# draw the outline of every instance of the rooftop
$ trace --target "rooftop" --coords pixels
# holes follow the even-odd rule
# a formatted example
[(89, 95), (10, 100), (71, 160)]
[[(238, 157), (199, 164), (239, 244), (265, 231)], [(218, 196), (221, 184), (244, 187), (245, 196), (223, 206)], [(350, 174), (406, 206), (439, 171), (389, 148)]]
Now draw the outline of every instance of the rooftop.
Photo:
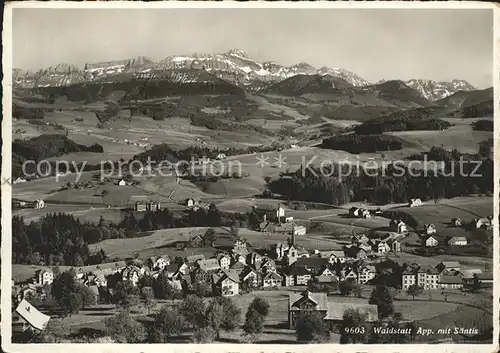
[(38, 330), (42, 331), (50, 319), (50, 316), (46, 315), (42, 313), (28, 302), (23, 299), (19, 304), (15, 311), (18, 314), (27, 322), (32, 326)]

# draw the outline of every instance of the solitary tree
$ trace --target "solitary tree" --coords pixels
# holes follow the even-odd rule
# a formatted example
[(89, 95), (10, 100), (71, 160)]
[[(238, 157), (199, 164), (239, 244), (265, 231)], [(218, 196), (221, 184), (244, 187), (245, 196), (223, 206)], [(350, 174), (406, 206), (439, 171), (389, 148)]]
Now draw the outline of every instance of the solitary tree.
[(150, 287), (144, 287), (141, 289), (141, 293), (140, 297), (144, 307), (148, 309), (148, 315), (150, 315), (150, 311), (152, 307), (153, 308), (155, 304), (154, 299), (154, 293), (152, 288)]
[(267, 317), (267, 316), (269, 312), (269, 303), (264, 299), (260, 297), (255, 297), (249, 306), (248, 311), (253, 310), (254, 310), (260, 315), (263, 317)]
[(413, 285), (411, 285), (407, 290), (407, 294), (412, 296), (413, 300), (415, 297), (416, 296), (420, 296), (418, 295), (422, 294), (423, 290), (421, 287), (415, 284)]
[(131, 318), (128, 311), (121, 311), (118, 315), (105, 319), (106, 334), (112, 337), (111, 338), (120, 343), (139, 343), (144, 340), (145, 334), (144, 326)]
[(183, 317), (177, 308), (165, 306), (159, 310), (159, 312), (155, 314), (155, 319), (153, 325), (150, 329), (148, 333), (148, 340), (154, 343), (167, 343), (169, 338), (174, 335), (177, 335), (181, 333), (185, 325), (185, 322)]
[(372, 304), (377, 305), (378, 309), (378, 313), (380, 318), (385, 318), (393, 314), (394, 310), (393, 299), (391, 294), (386, 286), (377, 286), (372, 292), (368, 303)]
[(140, 303), (139, 289), (135, 286), (129, 281), (122, 281), (117, 284), (114, 294), (113, 299), (115, 303), (123, 308), (128, 310)]
[(205, 304), (202, 298), (194, 295), (188, 295), (182, 302), (179, 307), (179, 311), (181, 315), (183, 315), (187, 323), (191, 324), (193, 328), (201, 327), (205, 325), (205, 310), (206, 312)]
[(322, 317), (318, 313), (314, 312), (313, 313), (300, 317), (297, 321), (295, 326), (297, 339), (298, 342), (303, 343), (311, 342), (316, 341), (320, 341), (324, 340), (327, 335), (327, 331)]
[(263, 331), (264, 323), (264, 317), (255, 310), (256, 309), (249, 308), (249, 309), (246, 314), (246, 317), (245, 322), (243, 326), (243, 330), (246, 335), (253, 336), (262, 332)]

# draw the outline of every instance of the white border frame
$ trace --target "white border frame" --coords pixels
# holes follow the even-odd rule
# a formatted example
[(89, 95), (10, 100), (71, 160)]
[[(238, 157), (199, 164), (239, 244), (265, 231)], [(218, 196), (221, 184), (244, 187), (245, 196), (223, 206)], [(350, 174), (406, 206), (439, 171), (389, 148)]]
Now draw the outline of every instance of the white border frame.
[[(310, 9), (314, 8), (389, 9), (492, 9), (494, 32), (493, 73), (495, 109), (494, 114), (495, 133), (494, 150), (496, 156), (500, 155), (500, 95), (498, 91), (500, 80), (500, 7), (492, 3), (484, 3), (464, 1), (436, 2), (411, 2), (389, 1), (365, 2), (244, 2), (179, 2), (173, 1), (161, 2), (68, 2), (60, 1), (42, 2), (28, 1), (6, 3), (4, 11), (3, 34), (3, 95), (2, 146), (1, 191), (2, 195), (1, 204), (2, 237), (1, 246), (1, 312), (3, 320), (1, 324), (2, 349), (7, 352), (79, 352), (86, 352), (90, 349), (101, 352), (114, 352), (118, 350), (125, 352), (163, 352), (166, 348), (171, 352), (197, 352), (201, 351), (218, 353), (222, 351), (241, 352), (265, 351), (270, 352), (329, 352), (335, 351), (350, 352), (398, 352), (402, 351), (411, 352), (431, 351), (448, 352), (499, 352), (499, 305), (500, 247), (498, 222), (499, 216), (499, 184), (495, 183), (494, 196), (494, 217), (495, 221), (493, 263), (494, 269), (493, 306), (494, 331), (492, 344), (407, 344), (367, 345), (357, 344), (351, 345), (329, 344), (286, 345), (264, 344), (170, 344), (166, 346), (161, 344), (94, 344), (90, 347), (85, 344), (11, 344), (11, 257), (12, 240), (11, 235), (11, 224), (12, 214), (11, 205), (12, 189), (10, 184), (2, 181), (11, 179), (12, 107), (12, 43), (12, 8), (66, 8), (79, 9), (122, 8), (126, 9), (157, 8), (292, 8)], [(494, 181), (500, 181), (499, 158), (495, 158), (494, 171)]]

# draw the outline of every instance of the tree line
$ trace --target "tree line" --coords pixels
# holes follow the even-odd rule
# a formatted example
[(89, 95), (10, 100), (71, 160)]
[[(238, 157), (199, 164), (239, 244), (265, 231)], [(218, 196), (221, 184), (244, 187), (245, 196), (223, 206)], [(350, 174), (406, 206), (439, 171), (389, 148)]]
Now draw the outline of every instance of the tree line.
[(245, 226), (257, 227), (260, 220), (254, 212), (245, 214), (219, 211), (213, 203), (207, 210), (203, 208), (177, 216), (167, 209), (163, 209), (155, 211), (145, 211), (142, 219), (137, 219), (134, 212), (128, 212), (120, 223), (107, 222), (101, 217), (98, 223), (82, 222), (70, 214), (60, 213), (48, 214), (40, 219), (26, 223), (23, 217), (15, 215), (12, 220), (12, 249), (13, 263), (26, 264), (34, 264), (80, 266), (103, 263), (107, 257), (102, 249), (94, 253), (90, 253), (88, 245), (97, 243), (106, 239), (131, 238), (142, 236), (143, 232), (169, 228), (176, 228), (197, 226), (201, 227), (238, 226)]
[[(290, 199), (339, 205), (354, 201), (362, 201), (366, 200), (379, 204), (407, 202), (411, 198), (419, 198), (426, 200), (464, 196), (472, 194), (489, 194), (493, 192), (493, 160), (489, 158), (483, 158), (480, 162), (478, 169), (476, 163), (462, 164), (463, 173), (460, 173), (459, 167), (454, 160), (446, 160), (442, 162), (442, 170), (427, 170), (426, 172), (411, 170), (403, 164), (391, 164), (377, 170), (367, 170), (361, 169), (348, 175), (349, 166), (341, 165), (326, 166), (322, 171), (320, 168), (300, 169), (291, 175), (291, 179), (279, 179), (272, 182), (268, 185), (272, 192), (281, 194)], [(440, 158), (437, 152), (433, 158)]]

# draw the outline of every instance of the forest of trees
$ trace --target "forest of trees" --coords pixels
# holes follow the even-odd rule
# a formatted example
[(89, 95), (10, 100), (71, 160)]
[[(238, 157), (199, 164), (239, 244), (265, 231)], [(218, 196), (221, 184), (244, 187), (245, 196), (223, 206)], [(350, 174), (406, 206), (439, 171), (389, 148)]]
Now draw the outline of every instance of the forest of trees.
[(158, 145), (155, 145), (149, 150), (134, 156), (132, 160), (138, 160), (142, 162), (146, 162), (149, 156), (152, 161), (169, 161), (174, 163), (180, 161), (180, 160), (187, 161), (200, 159), (204, 157), (214, 159), (221, 153), (225, 154), (227, 156), (244, 154), (256, 152), (264, 152), (274, 149), (270, 146), (266, 147), (260, 146), (252, 146), (245, 149), (230, 148), (224, 149), (212, 148), (197, 146), (191, 146), (181, 150), (175, 150), (167, 144), (162, 144)]
[(44, 117), (44, 113), (47, 112), (51, 112), (55, 109), (51, 108), (35, 108), (23, 106), (21, 106), (17, 104), (13, 104), (12, 107), (12, 116), (13, 118), (24, 119), (43, 119)]
[[(419, 197), (423, 200), (461, 196), (480, 193), (488, 194), (493, 192), (493, 160), (485, 157), (482, 161), (477, 171), (475, 163), (462, 164), (463, 173), (460, 173), (460, 166), (454, 161), (443, 161), (445, 175), (438, 171), (435, 175), (433, 170), (422, 171), (418, 173), (414, 169), (411, 174), (407, 167), (402, 163), (391, 164), (385, 168), (385, 172), (372, 170), (359, 169), (348, 174), (346, 165), (324, 168), (323, 172), (318, 168), (304, 169), (299, 169), (293, 174), (291, 179), (280, 179), (272, 182), (269, 186), (272, 191), (294, 200), (311, 201), (339, 205), (354, 201), (362, 201), (366, 200), (379, 204), (385, 204), (395, 202), (407, 202), (409, 198)], [(473, 172), (481, 177), (471, 176)], [(449, 175), (454, 168), (454, 174)]]
[[(66, 154), (76, 152), (86, 152), (103, 153), (103, 147), (97, 143), (90, 146), (80, 145), (69, 139), (65, 135), (53, 134), (41, 135), (26, 141), (18, 140), (13, 141), (12, 146), (12, 169), (13, 177), (16, 178), (23, 175), (22, 166), (25, 161), (33, 161), (36, 163), (47, 158), (60, 156)], [(26, 165), (26, 172), (29, 174), (34, 174), (38, 172), (36, 166), (32, 163)], [(40, 164), (40, 173), (45, 173), (49, 167), (45, 164)], [(51, 162), (52, 167), (51, 170), (55, 173), (55, 162)], [(87, 170), (93, 170), (89, 165)], [(98, 169), (98, 165), (95, 169)]]
[(339, 135), (324, 139), (321, 145), (322, 148), (337, 150), (342, 150), (353, 154), (368, 153), (374, 153), (378, 151), (388, 151), (401, 150), (403, 147), (403, 143), (395, 137), (386, 135), (371, 135), (349, 134), (344, 135)]
[(477, 121), (476, 121), (471, 124), (474, 131), (493, 131), (494, 129), (494, 124), (493, 120), (490, 120), (482, 119)]
[(92, 254), (89, 250), (89, 245), (97, 243), (106, 239), (131, 238), (141, 236), (142, 232), (160, 229), (199, 226), (217, 227), (222, 226), (256, 226), (260, 220), (253, 213), (246, 214), (221, 212), (212, 204), (207, 211), (203, 207), (194, 212), (189, 212), (179, 217), (174, 215), (170, 210), (166, 209), (145, 212), (143, 218), (138, 220), (133, 212), (129, 212), (119, 224), (113, 223), (102, 219), (97, 223), (83, 222), (68, 213), (48, 214), (39, 220), (26, 223), (22, 217), (14, 216), (12, 222), (12, 251), (13, 263), (28, 264), (34, 264), (80, 266), (102, 263), (107, 256), (102, 250)]

